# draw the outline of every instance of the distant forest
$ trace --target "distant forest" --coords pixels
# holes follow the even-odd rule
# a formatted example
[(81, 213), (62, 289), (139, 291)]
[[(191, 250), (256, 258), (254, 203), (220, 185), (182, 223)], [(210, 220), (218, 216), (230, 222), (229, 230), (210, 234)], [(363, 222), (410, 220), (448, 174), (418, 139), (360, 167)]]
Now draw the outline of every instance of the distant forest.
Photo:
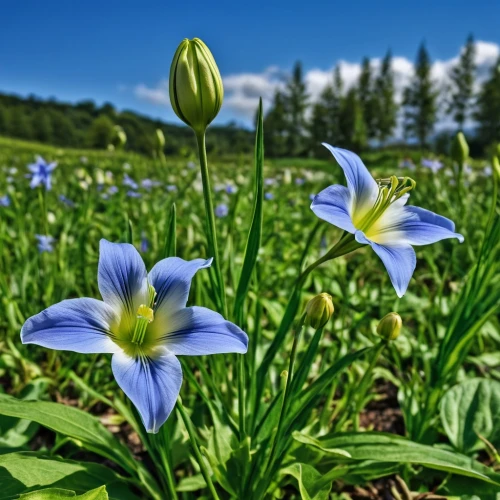
[[(161, 129), (166, 139), (164, 149), (165, 155), (188, 155), (195, 147), (193, 132), (186, 126), (170, 124), (149, 118), (132, 111), (117, 111), (113, 105), (108, 103), (98, 107), (92, 100), (86, 100), (75, 104), (59, 102), (53, 99), (45, 100), (32, 96), (25, 98), (0, 93), (0, 135), (9, 137), (36, 141), (61, 147), (105, 149), (113, 142), (114, 126), (120, 126), (126, 135), (125, 149), (151, 156), (156, 147), (156, 130)], [(253, 151), (254, 137), (252, 132), (230, 124), (225, 126), (211, 126), (207, 139), (207, 146), (213, 153), (229, 154)]]

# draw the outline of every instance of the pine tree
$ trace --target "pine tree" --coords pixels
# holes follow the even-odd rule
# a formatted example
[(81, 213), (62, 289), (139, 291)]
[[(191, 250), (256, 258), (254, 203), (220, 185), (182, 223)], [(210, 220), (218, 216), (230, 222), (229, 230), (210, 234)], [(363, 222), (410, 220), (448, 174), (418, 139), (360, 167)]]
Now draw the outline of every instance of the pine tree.
[(417, 56), (415, 67), (415, 73), (409, 86), (405, 89), (403, 103), (405, 110), (405, 131), (407, 136), (417, 138), (421, 147), (425, 146), (437, 120), (437, 94), (434, 83), (431, 76), (431, 63), (429, 55), (423, 43), (419, 49)]
[(278, 89), (275, 94), (272, 108), (266, 115), (264, 119), (264, 139), (266, 156), (273, 157), (278, 157), (286, 154), (286, 143), (287, 121), (285, 106), (285, 100), (283, 95)]
[[(113, 122), (106, 115), (102, 115), (94, 120), (87, 134), (87, 140), (89, 147), (103, 149), (107, 148), (111, 141), (114, 130)], [(148, 151), (151, 151), (151, 147), (148, 143)], [(149, 137), (147, 133), (145, 137)]]
[(361, 73), (358, 82), (358, 89), (359, 101), (365, 122), (367, 133), (369, 138), (376, 138), (376, 131), (374, 101), (374, 94), (372, 72), (370, 61), (369, 59), (365, 57), (362, 62)]
[(490, 77), (482, 86), (477, 102), (477, 110), (474, 116), (479, 125), (478, 128), (478, 136), (483, 144), (487, 145), (500, 140), (500, 57), (491, 69)]
[(284, 103), (287, 116), (287, 141), (288, 155), (295, 156), (302, 154), (304, 150), (304, 143), (306, 127), (307, 125), (305, 115), (308, 103), (308, 97), (305, 84), (303, 80), (302, 67), (300, 62), (297, 62), (294, 67), (292, 76), (287, 85), (286, 90), (284, 95), (285, 99)]
[(9, 109), (9, 116), (7, 122), (7, 135), (17, 138), (29, 140), (33, 138), (33, 132), (30, 120), (23, 106), (17, 106)]
[(367, 141), (367, 133), (366, 126), (361, 105), (359, 101), (357, 90), (355, 88), (351, 88), (343, 100), (340, 115), (340, 124), (342, 136), (342, 146), (353, 151), (359, 152), (366, 147)]
[(466, 44), (461, 53), (458, 63), (452, 68), (450, 73), (451, 87), (451, 98), (447, 112), (452, 115), (460, 130), (463, 128), (465, 122), (469, 116), (471, 109), (474, 89), (475, 71), (475, 48), (473, 36), (469, 35)]
[(47, 112), (43, 109), (39, 109), (33, 114), (32, 118), (33, 138), (38, 141), (45, 143), (53, 143), (53, 133), (51, 121), (49, 116)]
[(394, 74), (392, 68), (392, 53), (388, 51), (382, 62), (380, 70), (375, 83), (375, 95), (374, 104), (375, 118), (376, 138), (383, 144), (391, 137), (397, 122), (397, 114), (398, 108), (395, 100), (394, 85)]

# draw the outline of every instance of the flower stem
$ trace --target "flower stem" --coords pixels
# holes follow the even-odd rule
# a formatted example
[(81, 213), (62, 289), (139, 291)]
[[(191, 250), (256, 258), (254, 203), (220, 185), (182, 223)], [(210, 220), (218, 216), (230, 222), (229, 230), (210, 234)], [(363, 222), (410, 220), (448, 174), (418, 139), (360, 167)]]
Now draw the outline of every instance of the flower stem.
[(187, 414), (182, 404), (182, 400), (180, 396), (177, 397), (177, 409), (179, 412), (183, 421), (189, 436), (192, 447), (197, 461), (208, 488), (214, 500), (219, 500), (219, 497), (212, 482), (211, 477), (199, 448), (191, 419)]
[(245, 391), (244, 387), (245, 383), (245, 359), (243, 354), (237, 354), (238, 360), (238, 403), (239, 423), (239, 427), (240, 441), (243, 441), (246, 435), (245, 420), (246, 420), (245, 395)]
[(227, 309), (224, 284), (222, 276), (219, 257), (216, 231), (215, 218), (210, 183), (206, 150), (205, 132), (195, 132), (198, 148), (205, 206), (207, 228), (206, 226), (208, 247), (209, 252), (214, 259), (214, 264), (216, 283), (220, 304), (221, 312), (227, 317)]

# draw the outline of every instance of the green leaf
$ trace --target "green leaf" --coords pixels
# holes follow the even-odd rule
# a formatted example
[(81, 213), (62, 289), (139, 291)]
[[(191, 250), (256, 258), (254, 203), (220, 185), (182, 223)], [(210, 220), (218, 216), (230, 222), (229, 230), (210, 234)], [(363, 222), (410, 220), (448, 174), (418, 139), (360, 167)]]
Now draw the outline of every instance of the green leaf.
[(174, 202), (171, 207), (169, 216), (168, 220), (167, 231), (165, 242), (164, 251), (164, 258), (176, 256), (176, 205)]
[(19, 494), (36, 491), (45, 486), (73, 491), (80, 494), (105, 485), (111, 499), (115, 500), (138, 500), (137, 496), (130, 491), (130, 486), (126, 480), (108, 468), (99, 464), (73, 461), (44, 456), (36, 453), (28, 452), (21, 452), (0, 455), (0, 500), (10, 499)]
[(105, 485), (80, 495), (76, 495), (74, 491), (55, 488), (44, 489), (21, 495), (19, 500), (58, 500), (68, 498), (73, 498), (83, 500), (109, 500)]
[[(500, 486), (500, 475), (491, 469), (468, 457), (457, 453), (430, 446), (420, 444), (399, 436), (385, 433), (369, 432), (360, 433), (350, 432), (336, 434), (331, 436), (327, 435), (314, 440), (314, 445), (326, 453), (330, 454), (330, 450), (342, 449), (351, 455), (353, 460), (371, 460), (390, 463), (408, 463), (421, 465), (430, 468), (482, 480)], [(311, 443), (311, 438), (300, 433), (294, 433), (294, 438), (302, 442)], [(340, 459), (346, 463), (351, 459)]]
[(297, 481), (299, 491), (303, 500), (328, 500), (332, 485), (332, 481), (342, 476), (344, 469), (335, 469), (323, 477), (313, 466), (307, 464), (295, 463), (281, 470), (281, 474), (292, 475)]
[(176, 491), (181, 492), (191, 492), (201, 490), (207, 487), (206, 482), (202, 474), (196, 474), (198, 475), (188, 477), (181, 479), (176, 488)]
[(485, 447), (484, 443), (478, 436), (483, 437), (496, 447), (500, 446), (500, 382), (492, 380), (478, 378), (469, 380), (453, 387), (445, 393), (441, 403), (441, 419), (446, 433), (450, 441), (457, 450), (467, 454)]
[(263, 116), (262, 99), (260, 99), (258, 111), (256, 136), (255, 151), (255, 185), (252, 221), (248, 235), (243, 265), (237, 289), (234, 307), (234, 315), (238, 323), (242, 324), (243, 305), (249, 289), (251, 278), (257, 259), (262, 239), (263, 209), (263, 192), (264, 188), (263, 175), (264, 152), (263, 125)]
[(123, 445), (93, 416), (76, 408), (56, 403), (40, 401), (22, 401), (10, 396), (0, 394), (0, 414), (34, 421), (52, 430), (81, 442), (84, 447), (101, 455), (121, 465), (125, 470), (132, 471), (136, 468), (135, 461), (130, 451)]

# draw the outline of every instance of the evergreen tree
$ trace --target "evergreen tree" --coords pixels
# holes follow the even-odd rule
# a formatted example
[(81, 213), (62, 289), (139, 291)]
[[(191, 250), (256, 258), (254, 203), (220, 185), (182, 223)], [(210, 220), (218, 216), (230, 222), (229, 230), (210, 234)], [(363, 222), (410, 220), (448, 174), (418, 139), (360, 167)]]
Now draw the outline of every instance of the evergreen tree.
[(264, 119), (264, 139), (266, 156), (273, 157), (279, 157), (287, 154), (286, 134), (287, 132), (287, 121), (285, 105), (285, 99), (282, 93), (278, 89), (275, 94), (272, 108), (266, 115)]
[(9, 112), (9, 116), (7, 122), (7, 135), (17, 138), (29, 140), (33, 138), (33, 131), (31, 126), (31, 122), (28, 115), (27, 115), (23, 106), (17, 106), (10, 109)]
[(392, 56), (390, 51), (388, 51), (382, 62), (380, 70), (375, 83), (375, 94), (374, 105), (376, 137), (383, 145), (392, 134), (396, 125), (398, 107), (395, 101), (394, 88), (394, 74), (392, 68)]
[(425, 146), (437, 120), (437, 94), (434, 83), (431, 77), (431, 63), (429, 55), (423, 43), (419, 49), (417, 56), (415, 67), (415, 73), (409, 86), (405, 89), (403, 103), (405, 110), (405, 131), (409, 137), (414, 137), (418, 139), (421, 147)]
[(77, 137), (76, 130), (71, 120), (65, 114), (60, 111), (55, 110), (51, 110), (49, 114), (52, 132), (53, 144), (60, 146), (84, 146), (77, 141)]
[(500, 140), (500, 57), (491, 69), (490, 77), (482, 86), (477, 102), (477, 110), (474, 116), (479, 125), (477, 134), (484, 146)]
[(451, 84), (451, 98), (447, 112), (452, 115), (460, 130), (463, 128), (465, 122), (469, 116), (471, 108), (474, 89), (475, 71), (475, 48), (473, 36), (470, 35), (462, 51), (458, 62), (451, 70), (450, 76)]
[(356, 88), (351, 88), (343, 100), (340, 115), (340, 123), (343, 142), (342, 146), (353, 151), (359, 152), (366, 147), (367, 141), (367, 131), (362, 109)]
[(304, 137), (307, 125), (305, 115), (307, 107), (308, 97), (305, 84), (303, 80), (302, 67), (300, 62), (297, 62), (294, 67), (292, 76), (287, 85), (286, 90), (284, 95), (285, 99), (284, 103), (287, 117), (287, 123), (286, 130), (288, 155), (295, 156), (302, 154), (304, 150)]
[[(106, 149), (110, 143), (112, 139), (114, 131), (114, 126), (112, 121), (106, 115), (102, 115), (94, 120), (87, 134), (87, 143), (89, 147), (102, 149)], [(148, 142), (147, 151), (151, 151), (152, 140)], [(145, 134), (146, 141), (148, 141), (149, 135)]]
[(362, 62), (361, 73), (358, 82), (359, 103), (361, 107), (366, 126), (367, 133), (369, 138), (376, 138), (375, 106), (372, 71), (369, 59), (365, 57)]
[(38, 141), (46, 143), (53, 143), (53, 137), (52, 124), (49, 116), (45, 109), (39, 109), (32, 115), (32, 120), (33, 138)]

